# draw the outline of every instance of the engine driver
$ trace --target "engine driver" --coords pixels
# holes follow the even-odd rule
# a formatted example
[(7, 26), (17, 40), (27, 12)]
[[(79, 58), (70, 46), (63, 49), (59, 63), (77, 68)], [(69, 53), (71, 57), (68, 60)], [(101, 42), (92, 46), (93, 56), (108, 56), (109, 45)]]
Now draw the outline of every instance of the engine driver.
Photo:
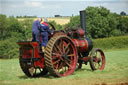
[(37, 20), (33, 22), (32, 29), (32, 41), (36, 41), (39, 42), (40, 34), (39, 36), (39, 31), (41, 27), (40, 22), (43, 20), (40, 18), (38, 19)]
[(41, 30), (40, 28), (41, 34), (41, 40), (42, 52), (45, 52), (45, 48), (48, 42), (48, 34), (52, 35), (51, 34), (51, 31), (49, 27), (47, 22), (47, 18), (44, 18), (44, 21), (41, 25)]

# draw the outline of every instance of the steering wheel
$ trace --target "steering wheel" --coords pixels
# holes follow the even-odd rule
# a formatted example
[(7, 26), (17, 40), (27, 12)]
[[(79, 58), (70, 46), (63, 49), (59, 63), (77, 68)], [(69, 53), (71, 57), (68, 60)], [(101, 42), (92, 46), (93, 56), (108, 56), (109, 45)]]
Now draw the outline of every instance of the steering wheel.
[(48, 24), (50, 25), (50, 29), (52, 33), (53, 34), (56, 29), (55, 28), (53, 24), (49, 23)]

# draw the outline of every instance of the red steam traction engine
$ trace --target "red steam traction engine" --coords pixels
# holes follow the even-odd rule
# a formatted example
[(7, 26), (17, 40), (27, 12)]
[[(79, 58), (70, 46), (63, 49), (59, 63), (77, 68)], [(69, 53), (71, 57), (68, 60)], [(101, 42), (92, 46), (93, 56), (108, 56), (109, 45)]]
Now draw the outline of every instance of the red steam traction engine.
[(41, 51), (40, 46), (40, 42), (36, 42), (28, 41), (18, 42), (18, 43), (20, 47), (20, 55), (19, 59), (20, 65), (22, 70), (25, 74), (26, 75), (30, 77), (35, 77), (47, 74), (48, 72), (52, 75), (56, 77), (60, 77), (67, 76), (71, 74), (75, 71), (76, 68), (80, 69), (82, 66), (82, 64), (87, 64), (88, 61), (92, 70), (96, 70), (98, 69), (103, 70), (105, 66), (105, 56), (102, 50), (98, 48), (94, 48), (92, 51), (93, 45), (93, 44), (91, 40), (87, 37), (85, 30), (85, 11), (80, 11), (80, 14), (81, 28), (74, 29), (66, 31), (60, 30), (56, 31), (53, 25), (51, 24), (50, 24), (54, 30), (53, 35), (49, 37), (49, 40), (46, 48), (44, 53), (40, 52)]

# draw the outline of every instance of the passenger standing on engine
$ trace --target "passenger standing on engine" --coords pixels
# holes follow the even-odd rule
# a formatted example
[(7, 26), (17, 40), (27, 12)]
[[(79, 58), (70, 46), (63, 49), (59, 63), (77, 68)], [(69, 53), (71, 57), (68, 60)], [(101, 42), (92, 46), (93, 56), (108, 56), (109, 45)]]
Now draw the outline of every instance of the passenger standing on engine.
[(37, 19), (37, 20), (33, 22), (32, 29), (32, 41), (36, 41), (39, 42), (40, 40), (40, 32), (41, 24), (39, 23), (43, 20), (41, 18)]
[(42, 52), (46, 51), (45, 50), (45, 48), (48, 42), (48, 34), (52, 35), (51, 34), (51, 31), (49, 27), (47, 22), (47, 18), (44, 18), (44, 21), (41, 25), (41, 30), (40, 28), (41, 32), (41, 40)]

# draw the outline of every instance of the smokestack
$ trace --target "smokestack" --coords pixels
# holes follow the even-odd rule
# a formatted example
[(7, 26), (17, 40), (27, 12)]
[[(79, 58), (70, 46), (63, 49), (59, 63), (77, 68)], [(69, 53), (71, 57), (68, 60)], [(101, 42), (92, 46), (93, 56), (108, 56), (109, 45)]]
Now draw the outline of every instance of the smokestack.
[(80, 18), (81, 28), (84, 30), (85, 34), (86, 37), (86, 21), (85, 10), (81, 10), (83, 11), (80, 11)]

